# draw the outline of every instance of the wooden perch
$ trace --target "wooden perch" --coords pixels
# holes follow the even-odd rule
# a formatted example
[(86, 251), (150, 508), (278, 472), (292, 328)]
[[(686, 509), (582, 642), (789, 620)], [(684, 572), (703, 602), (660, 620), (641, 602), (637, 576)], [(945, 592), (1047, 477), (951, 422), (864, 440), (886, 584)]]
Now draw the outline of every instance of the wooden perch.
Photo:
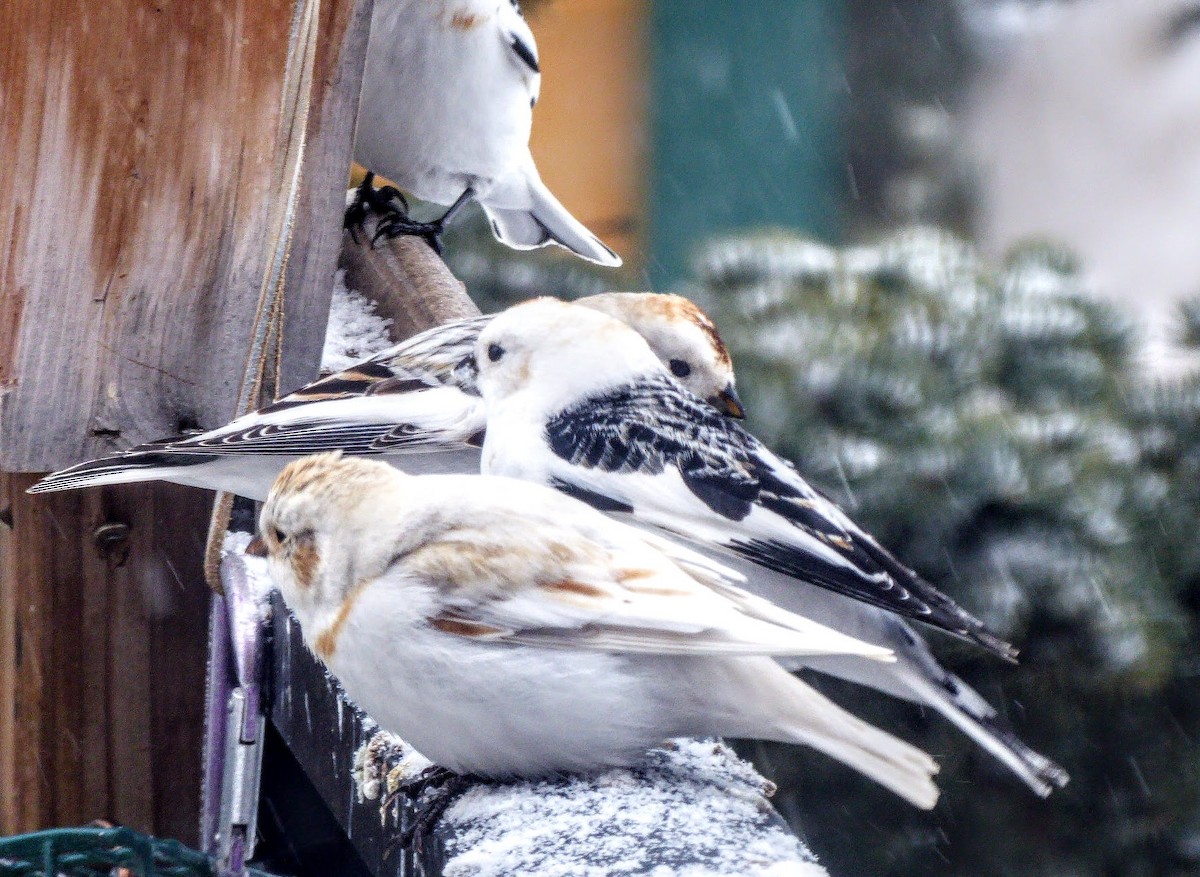
[(346, 270), (346, 287), (358, 291), (376, 303), (379, 314), (393, 320), (390, 331), (394, 341), (399, 341), (419, 332), (451, 321), (478, 315), (480, 310), (467, 295), (464, 285), (453, 276), (443, 261), (423, 239), (405, 236), (390, 240), (381, 240), (373, 247), (366, 243), (374, 229), (369, 222), (366, 231), (358, 236), (364, 243), (356, 243), (348, 233), (344, 236), (339, 266)]

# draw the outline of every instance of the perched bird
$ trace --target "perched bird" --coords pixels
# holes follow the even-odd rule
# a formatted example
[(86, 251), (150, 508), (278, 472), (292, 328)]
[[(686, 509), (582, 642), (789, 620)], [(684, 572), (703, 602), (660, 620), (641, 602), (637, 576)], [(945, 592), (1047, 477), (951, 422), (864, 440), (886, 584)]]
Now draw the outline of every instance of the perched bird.
[[(87, 462), (47, 477), (31, 489), (31, 493), (146, 480), (165, 480), (264, 499), (274, 477), (291, 460), (309, 453), (342, 448), (354, 454), (373, 454), (413, 472), (479, 472), (479, 446), (487, 421), (470, 371), (456, 368), (467, 357), (473, 360), (475, 340), (492, 317), (481, 317), (433, 329), (344, 372), (328, 377), (221, 429), (186, 438), (140, 446), (117, 456)], [(919, 634), (893, 613), (846, 598), (744, 559), (724, 557), (748, 573), (752, 590), (814, 620), (895, 651), (898, 661), (888, 665), (846, 657), (806, 661), (819, 670), (937, 710), (1017, 774), (1040, 796), (1067, 782), (1063, 769), (1025, 745), (980, 695), (938, 663)], [(728, 415), (742, 416), (730, 359), (710, 319), (687, 300), (674, 296), (620, 293), (595, 296), (576, 302), (623, 320), (647, 340), (660, 362), (682, 385)], [(552, 483), (600, 508), (620, 513), (628, 506), (606, 495), (604, 486), (584, 491), (576, 482)], [(717, 551), (722, 547), (701, 540), (700, 550)]]
[(971, 615), (909, 570), (736, 422), (719, 416), (671, 379), (640, 337), (600, 314), (575, 315), (562, 303), (540, 300), (513, 308), (481, 332), (470, 368), (488, 407), (482, 470), (552, 486), (640, 526), (658, 528), (690, 540), (747, 575), (748, 588), (790, 610), (861, 639), (893, 649), (899, 660), (886, 666), (849, 656), (803, 659), (805, 665), (936, 709), (1014, 771), (1040, 796), (1067, 782), (1066, 771), (1024, 745), (977, 692), (939, 665), (923, 640), (900, 616), (921, 620), (1011, 658), (1015, 651)]
[[(385, 456), (395, 464), (421, 472), (479, 472), (479, 446), (485, 424), (482, 401), (467, 376), (455, 368), (472, 354), (477, 336), (493, 317), (481, 316), (433, 328), (344, 371), (315, 382), (267, 406), (215, 430), (141, 445), (114, 456), (86, 462), (49, 475), (29, 490), (34, 493), (151, 480), (163, 480), (263, 499), (275, 477), (290, 459), (321, 451), (342, 450), (352, 454)], [(727, 415), (742, 416), (730, 359), (708, 315), (680, 296), (644, 293), (606, 293), (582, 299), (578, 304), (623, 320), (646, 339), (675, 379)]]
[(262, 511), (259, 536), (268, 552), (271, 576), (299, 622), (306, 642), (364, 711), (444, 768), (489, 777), (536, 776), (631, 764), (669, 737), (723, 735), (779, 740), (812, 746), (858, 770), (923, 809), (935, 805), (937, 765), (927, 754), (855, 718), (791, 675), (766, 655), (855, 654), (874, 661), (890, 661), (890, 653), (814, 624), (740, 590), (737, 575), (668, 540), (627, 527), (554, 490), (499, 477), (451, 475), (407, 476), (381, 462), (343, 457), (335, 452), (294, 461), (280, 474)]
[[(424, 200), (452, 207), (448, 214), (432, 224), (414, 223), (401, 213), (391, 224), (393, 231), (436, 237), (456, 209), (473, 198), (485, 210), (497, 240), (520, 250), (556, 243), (591, 261), (617, 267), (622, 260), (574, 218), (542, 183), (529, 149), (532, 112), (540, 88), (540, 68), (534, 38), (516, 3), (505, 0), (376, 0), (363, 76), (354, 148), (355, 158), (361, 165), (394, 181), (400, 188)], [(363, 194), (371, 198), (369, 179)]]

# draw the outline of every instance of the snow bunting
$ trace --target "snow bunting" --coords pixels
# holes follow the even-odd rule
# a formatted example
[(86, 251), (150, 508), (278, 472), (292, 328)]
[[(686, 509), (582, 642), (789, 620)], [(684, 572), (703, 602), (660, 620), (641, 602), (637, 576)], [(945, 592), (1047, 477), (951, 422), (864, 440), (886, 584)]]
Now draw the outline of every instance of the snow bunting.
[(511, 308), (484, 328), (476, 342), (475, 379), (486, 405), (487, 428), (482, 460), (484, 472), (518, 477), (581, 494), (600, 493), (640, 521), (703, 542), (716, 545), (782, 573), (941, 628), (1011, 659), (1016, 651), (988, 631), (982, 623), (899, 562), (734, 420), (721, 416), (672, 380), (642, 338), (616, 319), (543, 298)]
[[(550, 485), (641, 526), (654, 526), (692, 540), (708, 555), (735, 566), (747, 576), (749, 589), (799, 614), (894, 651), (898, 661), (885, 665), (847, 656), (803, 660), (816, 669), (937, 710), (1044, 796), (1068, 780), (1065, 771), (1024, 744), (979, 694), (939, 664), (919, 634), (894, 613), (926, 621), (1011, 657), (1012, 650), (971, 616), (899, 563), (828, 500), (806, 484), (791, 465), (776, 457), (735, 423), (710, 415), (697, 400), (672, 385), (642, 341), (609, 319), (571, 319), (553, 302), (521, 305), (483, 331), (476, 349), (477, 380), (488, 407), (483, 469)], [(564, 319), (573, 329), (560, 333)]]
[[(455, 370), (472, 353), (479, 333), (493, 317), (481, 316), (433, 328), (346, 370), (317, 381), (261, 409), (208, 432), (141, 445), (118, 455), (89, 461), (47, 476), (29, 491), (33, 493), (158, 479), (264, 499), (274, 478), (290, 459), (321, 451), (340, 450), (353, 454), (387, 456), (394, 464), (422, 472), (479, 472), (479, 447), (485, 423), (482, 403), (468, 376)], [(726, 414), (742, 416), (730, 359), (709, 317), (688, 300), (678, 296), (647, 293), (607, 293), (584, 298), (577, 303), (623, 320), (646, 338), (676, 380)]]
[(340, 680), (351, 700), (442, 767), (491, 777), (534, 776), (631, 764), (666, 738), (723, 735), (779, 740), (809, 745), (864, 773), (921, 808), (934, 806), (936, 764), (927, 754), (853, 717), (784, 670), (766, 655), (854, 654), (882, 662), (891, 655), (786, 612), (737, 588), (739, 576), (668, 540), (635, 530), (551, 489), (499, 477), (456, 475), (407, 476), (381, 462), (343, 457), (335, 452), (293, 462), (280, 474), (264, 507), (259, 526), (273, 580), (299, 622), (306, 642)]
[(363, 76), (354, 148), (355, 159), (368, 170), (384, 175), (415, 197), (452, 208), (445, 217), (431, 224), (413, 223), (403, 215), (393, 223), (394, 231), (436, 236), (454, 211), (472, 197), (482, 206), (499, 241), (524, 250), (554, 243), (603, 266), (620, 266), (621, 259), (576, 220), (542, 183), (528, 146), (533, 112), (540, 86), (540, 69), (534, 37), (514, 1), (501, 0), (376, 0)]
[(641, 526), (655, 526), (694, 541), (703, 552), (735, 566), (747, 576), (749, 589), (797, 613), (855, 637), (892, 649), (898, 661), (885, 665), (848, 656), (806, 659), (804, 665), (937, 710), (1016, 774), (1041, 797), (1068, 781), (1066, 771), (1022, 742), (978, 692), (940, 665), (920, 635), (894, 613), (927, 621), (1010, 657), (1013, 649), (985, 630), (984, 626), (897, 561), (826, 498), (807, 485), (790, 464), (776, 457), (735, 423), (708, 415), (704, 406), (663, 379), (661, 363), (646, 355), (645, 344), (611, 320), (580, 320), (564, 335), (553, 329), (565, 315), (553, 302), (530, 303), (488, 326), (477, 345), (478, 382), (489, 407), (484, 469), (550, 485)]

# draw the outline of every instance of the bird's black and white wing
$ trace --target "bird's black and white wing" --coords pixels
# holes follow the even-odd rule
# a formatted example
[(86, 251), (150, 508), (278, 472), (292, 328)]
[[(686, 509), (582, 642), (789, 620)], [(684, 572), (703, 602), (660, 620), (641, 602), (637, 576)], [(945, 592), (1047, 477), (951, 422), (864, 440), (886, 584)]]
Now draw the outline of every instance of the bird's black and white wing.
[[(426, 478), (424, 494), (433, 497), (405, 530), (405, 545), (392, 562), (392, 574), (416, 579), (431, 590), (426, 619), (433, 628), (467, 638), (563, 648), (628, 653), (696, 655), (857, 655), (879, 663), (894, 660), (889, 649), (868, 644), (783, 610), (740, 589), (736, 573), (681, 546), (607, 518), (540, 485), (505, 478)], [(422, 534), (416, 543), (409, 541), (413, 532)]]
[(139, 445), (115, 456), (89, 461), (49, 475), (29, 490), (34, 493), (149, 480), (164, 480), (262, 499), (281, 468), (292, 458), (336, 449), (352, 455), (424, 455), (411, 467), (420, 471), (459, 471), (475, 469), (485, 421), (482, 406), (466, 374), (454, 368), (468, 355), (488, 317), (477, 317), (429, 330), (347, 369), (319, 380), (267, 406), (213, 430)]
[(664, 377), (647, 377), (625, 386), (583, 399), (548, 419), (544, 432), (549, 454), (544, 473), (554, 486), (610, 511), (624, 511), (638, 521), (656, 526), (704, 545), (713, 545), (781, 573), (935, 626), (978, 643), (1010, 660), (1016, 653), (1011, 646), (988, 631), (984, 624), (906, 567), (736, 422), (723, 417)]
[(530, 93), (530, 106), (536, 104), (540, 90), (540, 66), (535, 38), (516, 3), (501, 3), (497, 16), (500, 27), (501, 37), (511, 52), (513, 60), (527, 81)]

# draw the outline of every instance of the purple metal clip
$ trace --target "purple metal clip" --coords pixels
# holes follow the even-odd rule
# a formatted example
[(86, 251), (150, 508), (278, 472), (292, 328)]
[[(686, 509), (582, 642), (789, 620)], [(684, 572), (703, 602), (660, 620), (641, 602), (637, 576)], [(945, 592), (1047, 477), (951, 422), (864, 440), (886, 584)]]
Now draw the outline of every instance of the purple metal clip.
[(246, 860), (253, 855), (265, 717), (262, 711), (262, 686), (265, 664), (264, 644), (268, 607), (255, 585), (242, 555), (228, 552), (222, 558), (220, 573), (226, 596), (214, 595), (210, 620), (201, 837), (204, 851), (215, 858), (220, 877), (244, 877)]

